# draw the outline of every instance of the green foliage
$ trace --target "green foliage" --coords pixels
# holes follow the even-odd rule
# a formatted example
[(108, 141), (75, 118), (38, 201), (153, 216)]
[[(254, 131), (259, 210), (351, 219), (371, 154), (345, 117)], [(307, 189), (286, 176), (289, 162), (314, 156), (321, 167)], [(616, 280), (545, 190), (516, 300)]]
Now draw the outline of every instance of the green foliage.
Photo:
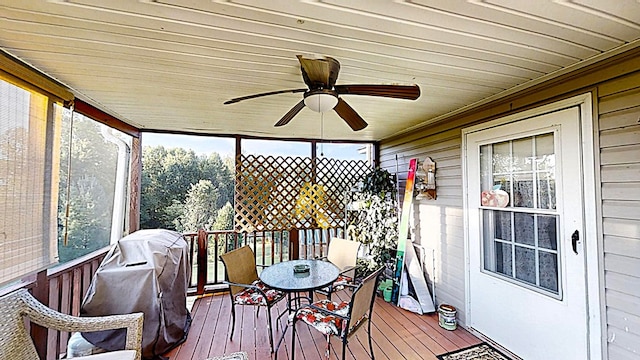
[(216, 219), (213, 226), (213, 230), (227, 230), (232, 229), (233, 225), (234, 212), (233, 207), (228, 201), (222, 208), (218, 210), (217, 214)]
[(197, 184), (193, 184), (187, 194), (184, 204), (175, 203), (181, 207), (182, 214), (174, 219), (174, 223), (178, 232), (195, 232), (199, 229), (212, 230), (217, 214), (218, 210), (215, 204), (219, 196), (219, 190), (214, 186), (210, 180), (200, 180)]
[(398, 232), (398, 210), (395, 195), (395, 177), (386, 170), (378, 168), (363, 176), (361, 192), (353, 194), (350, 206), (355, 210), (348, 212), (347, 227), (348, 238), (356, 240), (368, 246), (370, 259), (360, 260), (358, 276), (363, 272), (371, 271), (393, 259), (393, 254), (397, 246)]
[(213, 229), (217, 221), (217, 211), (233, 201), (233, 163), (220, 158), (219, 154), (215, 153), (208, 156), (203, 155), (199, 156), (192, 150), (177, 148), (166, 149), (162, 146), (143, 148), (142, 194), (141, 205), (141, 228), (166, 228), (184, 232), (195, 232), (198, 228)]
[(366, 258), (358, 258), (356, 262), (356, 268), (355, 272), (358, 279), (362, 279), (372, 273), (379, 268), (378, 264), (375, 260)]
[(355, 193), (352, 198), (352, 204), (357, 210), (347, 219), (348, 223), (347, 228), (348, 238), (353, 239), (369, 246), (369, 253), (377, 265), (381, 265), (392, 258), (390, 254), (390, 250), (395, 250), (397, 245), (398, 231), (398, 210), (394, 197), (388, 196), (382, 197), (376, 194), (366, 193)]
[[(113, 200), (115, 183), (115, 170), (117, 163), (117, 147), (103, 138), (100, 124), (83, 116), (78, 116), (74, 119), (73, 140), (71, 147), (71, 175), (68, 170), (70, 136), (70, 112), (66, 112), (63, 118), (63, 128), (67, 129), (62, 133), (61, 146), (60, 187), (58, 205), (58, 220), (59, 224), (58, 243), (60, 263), (63, 263), (109, 245), (110, 239)], [(69, 200), (69, 217), (65, 222), (67, 200)], [(67, 194), (67, 181), (70, 181), (69, 186), (69, 194)], [(63, 244), (66, 230), (67, 244)]]
[(371, 194), (375, 194), (380, 196), (384, 198), (388, 194), (395, 195), (396, 185), (395, 176), (391, 174), (385, 169), (376, 168), (369, 173), (364, 176), (362, 180), (362, 192)]

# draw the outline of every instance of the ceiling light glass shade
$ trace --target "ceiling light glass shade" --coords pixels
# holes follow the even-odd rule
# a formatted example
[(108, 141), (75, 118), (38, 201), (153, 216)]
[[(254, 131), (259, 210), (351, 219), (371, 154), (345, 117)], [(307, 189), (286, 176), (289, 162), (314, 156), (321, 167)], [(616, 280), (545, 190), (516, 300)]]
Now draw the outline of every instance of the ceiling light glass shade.
[(307, 107), (314, 111), (319, 112), (324, 112), (328, 111), (332, 109), (336, 106), (338, 102), (338, 97), (330, 93), (319, 92), (317, 93), (312, 93), (308, 95), (304, 98), (304, 102)]

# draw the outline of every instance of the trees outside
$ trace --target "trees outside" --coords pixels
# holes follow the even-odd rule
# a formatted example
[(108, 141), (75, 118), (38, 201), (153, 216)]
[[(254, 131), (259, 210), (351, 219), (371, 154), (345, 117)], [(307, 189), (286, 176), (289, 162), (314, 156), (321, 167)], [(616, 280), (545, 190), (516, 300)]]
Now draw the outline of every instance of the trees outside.
[[(63, 115), (60, 159), (61, 157), (58, 210), (58, 246), (60, 262), (63, 263), (109, 245), (111, 228), (117, 159), (117, 146), (105, 140), (101, 133), (103, 125), (76, 113), (73, 120), (73, 129), (71, 129), (71, 111), (65, 110)], [(71, 162), (69, 167), (69, 156), (71, 156)], [(67, 214), (67, 201), (69, 209)]]
[(233, 218), (233, 208), (231, 204), (233, 200), (234, 183), (232, 162), (227, 159), (222, 159), (219, 154), (197, 155), (194, 151), (181, 148), (165, 148), (161, 146), (143, 148), (142, 194), (141, 207), (141, 228), (165, 228), (183, 232), (194, 232), (201, 228), (208, 230), (218, 230), (231, 229)]
[(205, 229), (210, 230), (213, 228), (218, 210), (216, 204), (219, 197), (219, 191), (210, 180), (201, 180), (197, 183), (192, 185), (187, 194), (184, 204), (175, 204), (182, 206), (182, 209), (176, 211), (178, 216), (173, 222), (176, 227), (180, 231), (184, 231), (188, 229)]

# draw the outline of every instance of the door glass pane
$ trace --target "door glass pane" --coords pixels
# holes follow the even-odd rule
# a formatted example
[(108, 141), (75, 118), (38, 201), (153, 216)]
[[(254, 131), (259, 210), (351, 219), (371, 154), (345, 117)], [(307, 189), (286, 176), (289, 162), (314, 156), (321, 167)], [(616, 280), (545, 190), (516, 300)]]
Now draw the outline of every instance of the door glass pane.
[(512, 236), (511, 233), (511, 212), (497, 211), (495, 213), (495, 238), (507, 241), (511, 241)]
[[(555, 297), (561, 295), (560, 282), (558, 243), (558, 214), (554, 212), (556, 208), (554, 132), (480, 146), (482, 199), (481, 206), (483, 226), (483, 268), (489, 272), (530, 289), (536, 290)], [(509, 202), (497, 201), (501, 196), (499, 189), (505, 191), (509, 198)]]
[(549, 253), (540, 250), (539, 255), (539, 268), (540, 286), (554, 292), (558, 292), (558, 271), (557, 254)]
[(535, 253), (535, 249), (526, 248), (519, 246), (515, 246), (515, 256), (516, 278), (524, 281), (531, 284), (536, 284), (536, 274)]
[(512, 200), (512, 206), (517, 207), (534, 208), (534, 190), (532, 178), (533, 173), (527, 173), (525, 174), (515, 174), (514, 176)]
[(538, 227), (537, 226), (538, 235), (538, 246), (541, 248), (553, 250), (557, 250), (557, 245), (556, 216), (537, 215)]
[(501, 242), (495, 242), (496, 258), (496, 272), (501, 273), (508, 276), (512, 276), (512, 248), (510, 244), (506, 244)]
[(500, 143), (492, 144), (493, 152), (492, 150), (493, 174), (504, 174), (509, 173), (511, 167), (510, 150), (509, 142), (504, 142)]
[(532, 214), (522, 213), (514, 213), (515, 233), (515, 242), (518, 243), (530, 245), (535, 245), (534, 217)]
[(538, 173), (539, 180), (538, 181), (538, 208), (543, 209), (556, 209), (555, 186), (555, 180), (546, 176), (549, 174)]
[(521, 171), (529, 172), (533, 170), (532, 165), (532, 138), (525, 138), (516, 140), (512, 142), (513, 146), (512, 167), (513, 172), (523, 172)]
[(538, 171), (548, 171), (553, 172), (555, 168), (555, 163), (554, 144), (553, 133), (541, 135), (535, 137), (536, 145), (536, 163)]
[(553, 134), (540, 135), (535, 137), (536, 147), (536, 158), (538, 189), (538, 207), (542, 209), (556, 209), (555, 182), (555, 160)]

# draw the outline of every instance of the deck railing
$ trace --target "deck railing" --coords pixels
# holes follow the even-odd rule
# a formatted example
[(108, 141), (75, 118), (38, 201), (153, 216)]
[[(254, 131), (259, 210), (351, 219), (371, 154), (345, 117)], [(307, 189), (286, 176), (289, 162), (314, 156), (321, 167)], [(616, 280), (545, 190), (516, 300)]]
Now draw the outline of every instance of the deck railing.
[(224, 265), (219, 257), (223, 253), (246, 245), (250, 246), (255, 253), (257, 265), (269, 265), (283, 261), (302, 258), (308, 258), (326, 255), (327, 244), (330, 238), (336, 236), (342, 236), (343, 232), (342, 228), (321, 229), (309, 229), (277, 230), (245, 232), (241, 233), (233, 231), (206, 231), (202, 230), (196, 233), (186, 233), (185, 237), (189, 244), (190, 254), (189, 258), (192, 271), (190, 287), (191, 293), (202, 294), (206, 292), (224, 290), (228, 288), (223, 284), (224, 276)]
[[(259, 231), (241, 233), (233, 231), (205, 231), (183, 234), (189, 245), (189, 263), (192, 270), (189, 293), (194, 294), (224, 290), (228, 287), (222, 283), (225, 275), (224, 266), (219, 258), (222, 253), (248, 244), (256, 255), (256, 263), (260, 265), (268, 265), (292, 259), (320, 257), (325, 255), (329, 239), (335, 236), (342, 237), (343, 233), (342, 228), (306, 229)], [(41, 272), (24, 280), (11, 288), (2, 289), (4, 293), (20, 287), (28, 288), (39, 301), (53, 309), (63, 313), (78, 316), (82, 302), (94, 275), (109, 249), (109, 246), (69, 262)], [(58, 359), (66, 353), (66, 347), (70, 334), (30, 324), (31, 334), (41, 359), (53, 360)]]

